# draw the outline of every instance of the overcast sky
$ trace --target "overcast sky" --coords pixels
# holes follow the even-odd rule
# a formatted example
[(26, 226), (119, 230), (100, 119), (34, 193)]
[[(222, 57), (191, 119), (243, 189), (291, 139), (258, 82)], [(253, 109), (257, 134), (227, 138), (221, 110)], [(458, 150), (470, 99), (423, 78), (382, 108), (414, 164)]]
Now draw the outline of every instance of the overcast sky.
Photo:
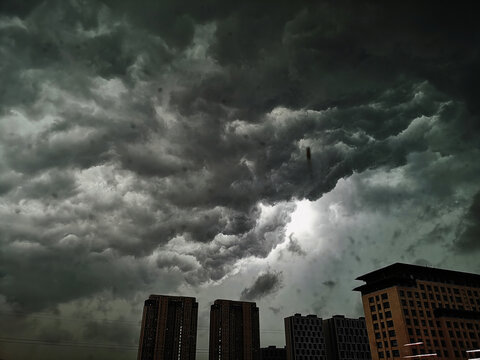
[(260, 309), (261, 345), (284, 345), (283, 318), (298, 312), (328, 318), (335, 314), (363, 316), (360, 295), (352, 290), (357, 276), (398, 261), (480, 273), (480, 216), (479, 27), (476, 13), (465, 4), (400, 1), (381, 6), (377, 1), (253, 1), (1, 0), (0, 9), (0, 360), (88, 359), (135, 360), (143, 302), (150, 293), (195, 296), (199, 302), (198, 360), (207, 359), (209, 306), (216, 298), (255, 300)]

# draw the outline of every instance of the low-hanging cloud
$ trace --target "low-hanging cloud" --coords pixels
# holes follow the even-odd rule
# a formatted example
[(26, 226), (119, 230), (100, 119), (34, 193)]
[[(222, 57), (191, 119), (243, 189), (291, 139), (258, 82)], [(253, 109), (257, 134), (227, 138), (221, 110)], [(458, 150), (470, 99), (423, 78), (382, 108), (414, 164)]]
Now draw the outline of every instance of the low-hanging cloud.
[(258, 276), (258, 277), (252, 285), (242, 290), (241, 295), (241, 300), (256, 300), (275, 293), (277, 291), (282, 287), (282, 272), (268, 272)]

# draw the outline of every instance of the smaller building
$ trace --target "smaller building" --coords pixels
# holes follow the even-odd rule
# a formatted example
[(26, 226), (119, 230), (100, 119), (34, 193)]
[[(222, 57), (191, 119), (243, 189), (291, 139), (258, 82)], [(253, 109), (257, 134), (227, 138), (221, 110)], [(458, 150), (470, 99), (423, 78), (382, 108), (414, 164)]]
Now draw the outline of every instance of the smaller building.
[(260, 349), (261, 355), (261, 360), (286, 360), (286, 348), (278, 348), (275, 346), (268, 346), (268, 347)]
[(371, 359), (368, 335), (366, 325), (365, 318), (361, 317), (357, 319), (347, 318), (342, 315), (336, 315), (329, 319), (323, 320), (323, 324), (328, 360), (344, 360)]
[(322, 319), (314, 315), (300, 316), (302, 315), (297, 313), (293, 316), (288, 317), (284, 319), (285, 326), (286, 348), (287, 360), (327, 360), (326, 353), (325, 342), (323, 330)]

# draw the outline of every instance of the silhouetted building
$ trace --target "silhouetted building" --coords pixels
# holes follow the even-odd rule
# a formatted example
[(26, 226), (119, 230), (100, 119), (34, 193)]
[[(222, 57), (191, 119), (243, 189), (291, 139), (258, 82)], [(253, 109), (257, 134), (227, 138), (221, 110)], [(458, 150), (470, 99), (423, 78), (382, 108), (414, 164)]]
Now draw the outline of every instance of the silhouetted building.
[(170, 296), (160, 295), (150, 295), (149, 299), (145, 301), (143, 312), (141, 332), (137, 360), (195, 360), (198, 310), (198, 304), (195, 298), (191, 297)]
[(246, 302), (226, 300), (216, 300), (211, 307), (210, 318), (210, 331), (209, 348), (210, 360), (259, 360), (260, 356), (259, 314), (259, 310), (254, 302)]
[(286, 349), (284, 348), (278, 348), (275, 346), (268, 346), (270, 347), (262, 348), (260, 349), (261, 355), (261, 360), (286, 360)]
[(354, 289), (361, 292), (369, 337), (371, 353), (374, 360), (404, 357), (447, 359), (464, 359), (475, 350), (479, 349), (480, 305), (480, 275), (407, 264), (397, 263), (356, 278), (367, 283)]
[(323, 328), (325, 339), (328, 360), (344, 360), (371, 359), (368, 337), (366, 326), (365, 318), (361, 317), (357, 319), (346, 318), (342, 315), (336, 315), (329, 319), (323, 320)]
[(322, 319), (314, 315), (301, 316), (299, 313), (284, 319), (285, 326), (286, 348), (287, 360), (327, 360), (326, 353), (325, 342), (323, 330)]

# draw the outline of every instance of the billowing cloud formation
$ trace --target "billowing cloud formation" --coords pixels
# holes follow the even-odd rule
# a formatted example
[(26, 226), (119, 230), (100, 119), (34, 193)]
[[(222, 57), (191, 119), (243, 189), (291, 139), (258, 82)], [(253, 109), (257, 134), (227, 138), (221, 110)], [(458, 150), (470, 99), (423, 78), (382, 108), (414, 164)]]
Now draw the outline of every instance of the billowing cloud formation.
[[(88, 313), (90, 303), (124, 301), (128, 304), (105, 311), (115, 318), (151, 293), (203, 292), (241, 274), (240, 267), (254, 259), (271, 262), (270, 253), (287, 249), (272, 268), (280, 269), (291, 256), (303, 262), (295, 271), (327, 274), (315, 281), (325, 284), (338, 298), (347, 298), (345, 285), (359, 273), (384, 264), (391, 252), (409, 262), (422, 261), (441, 266), (449, 251), (457, 255), (455, 264), (472, 264), (468, 252), (477, 251), (480, 129), (478, 120), (479, 26), (471, 10), (439, 4), (355, 2), (235, 2), (74, 0), (4, 1), (0, 6), (0, 79), (4, 85), (0, 91), (0, 297), (3, 307), (24, 312), (45, 311)], [(278, 273), (266, 272), (252, 284), (242, 283), (245, 299), (279, 293), (300, 282), (288, 277), (289, 271), (283, 270), (285, 286), (280, 290)], [(311, 224), (312, 234), (287, 233), (297, 200), (310, 199), (323, 224)], [(319, 294), (304, 311), (328, 309), (335, 303), (327, 294)], [(104, 331), (101, 323), (92, 322), (75, 338), (96, 339)], [(43, 327), (43, 338), (58, 336), (49, 327)], [(281, 310), (299, 302), (288, 295)], [(304, 155), (308, 146), (312, 150), (310, 163)], [(313, 248), (306, 239), (317, 238)], [(383, 251), (386, 246), (398, 251)], [(322, 259), (321, 266), (312, 255)]]
[(476, 252), (480, 250), (480, 191), (475, 196), (472, 203), (459, 228), (459, 236), (458, 240), (454, 244), (459, 252), (469, 252), (473, 251)]
[(274, 293), (279, 290), (282, 286), (282, 272), (268, 272), (258, 276), (258, 277), (252, 285), (251, 287), (243, 289), (241, 293), (241, 299), (246, 300), (254, 300), (259, 299), (266, 296)]

